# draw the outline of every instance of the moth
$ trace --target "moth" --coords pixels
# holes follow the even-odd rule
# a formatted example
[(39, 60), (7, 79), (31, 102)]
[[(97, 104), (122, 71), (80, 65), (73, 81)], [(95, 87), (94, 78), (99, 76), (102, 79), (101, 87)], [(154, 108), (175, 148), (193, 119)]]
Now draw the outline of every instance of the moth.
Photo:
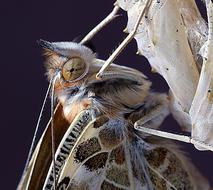
[[(148, 1), (126, 1), (117, 1), (111, 14), (98, 25), (83, 39), (81, 44), (70, 42), (62, 42), (52, 43), (45, 41), (39, 41), (45, 50), (45, 55), (47, 59), (47, 73), (52, 89), (52, 95), (55, 94), (59, 103), (48, 125), (35, 149), (27, 168), (17, 189), (120, 189), (210, 189), (209, 184), (183, 154), (177, 145), (168, 140), (150, 135), (151, 134), (163, 137), (172, 138), (194, 143), (203, 148), (212, 149), (199, 141), (192, 141), (188, 138), (158, 131), (159, 126), (168, 114), (168, 97), (164, 94), (150, 92), (150, 81), (141, 73), (133, 69), (112, 64), (110, 68), (108, 66), (137, 33), (141, 22), (156, 1)], [(129, 9), (135, 4), (142, 5), (136, 15), (130, 16), (137, 20), (132, 23), (133, 29), (124, 41), (106, 61), (97, 59), (90, 49), (82, 45), (92, 37), (109, 22), (113, 20), (119, 8), (126, 2)], [(162, 9), (172, 1), (157, 1)]]
[[(207, 190), (210, 188), (208, 183), (186, 157), (176, 144), (168, 140), (141, 132), (135, 129), (133, 125), (139, 125), (147, 128), (158, 129), (164, 119), (168, 114), (168, 99), (167, 95), (149, 91), (151, 83), (144, 74), (134, 69), (114, 64), (112, 64), (98, 80), (96, 77), (97, 73), (104, 64), (104, 61), (96, 58), (95, 54), (88, 48), (82, 44), (78, 44), (73, 42), (49, 42), (41, 40), (40, 43), (45, 51), (47, 74), (49, 80), (52, 85), (52, 93), (56, 96), (58, 104), (52, 118), (37, 145), (20, 183), (18, 187), (19, 190), (30, 189), (37, 190), (64, 189), (74, 190), (78, 189), (91, 190), (163, 190), (168, 189), (177, 190), (198, 190), (203, 189)], [(50, 138), (54, 136), (54, 140)]]

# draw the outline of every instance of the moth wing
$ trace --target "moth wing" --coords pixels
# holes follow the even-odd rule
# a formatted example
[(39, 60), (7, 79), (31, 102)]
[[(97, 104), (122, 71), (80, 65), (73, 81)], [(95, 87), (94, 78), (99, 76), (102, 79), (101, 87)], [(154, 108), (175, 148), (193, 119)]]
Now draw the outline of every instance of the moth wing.
[[(91, 156), (95, 155), (101, 150), (101, 146), (97, 137), (97, 131), (95, 127), (97, 122), (97, 118), (95, 118), (89, 122), (85, 127), (81, 134), (75, 143), (75, 144), (70, 152), (66, 161), (62, 169), (58, 182), (59, 189), (66, 189), (70, 184), (72, 180), (71, 179), (75, 178), (76, 174), (79, 173), (83, 164), (84, 160)], [(77, 185), (74, 189), (76, 188), (80, 188), (81, 185)], [(97, 180), (99, 179), (97, 175)]]
[[(76, 189), (80, 188), (85, 189), (116, 189), (120, 190), (125, 189), (180, 189), (195, 190), (202, 189), (209, 190), (209, 185), (206, 181), (189, 161), (185, 157), (176, 146), (172, 146), (170, 141), (161, 142), (163, 140), (156, 142), (146, 142), (141, 138), (137, 134), (132, 127), (122, 120), (116, 119), (109, 119), (104, 116), (92, 119), (91, 112), (86, 112), (89, 117), (86, 122), (84, 112), (79, 114), (70, 126), (68, 130), (63, 130), (62, 134), (56, 133), (62, 137), (56, 141), (58, 148), (56, 153), (61, 151), (65, 156), (64, 147), (68, 147), (65, 141), (74, 137), (73, 145), (63, 164), (58, 177), (58, 181), (59, 189)], [(37, 146), (32, 157), (29, 168), (22, 183), (18, 189), (50, 189), (48, 186), (44, 187), (43, 186), (48, 170), (51, 171), (51, 150), (51, 143), (47, 136), (48, 128), (47, 128)], [(59, 120), (55, 120), (58, 127), (62, 127), (60, 109), (54, 114), (59, 116)], [(76, 130), (80, 123), (83, 126), (78, 135)], [(56, 155), (56, 163), (63, 157)], [(70, 125), (65, 121), (66, 126)], [(83, 117), (85, 122), (82, 122)]]
[[(210, 189), (209, 183), (207, 181), (199, 172), (195, 167), (179, 148), (178, 146), (169, 141), (165, 141), (161, 139), (157, 144), (155, 143), (144, 151), (144, 155), (147, 162), (148, 169), (150, 174), (152, 183), (155, 185), (156, 189), (165, 189), (166, 186), (168, 190), (169, 189), (179, 189), (196, 190), (203, 189), (207, 190)], [(156, 145), (160, 143), (162, 145)]]
[[(124, 122), (114, 119), (109, 119), (102, 115), (94, 120), (89, 124), (81, 137), (76, 144), (74, 148), (70, 153), (68, 158), (62, 170), (58, 183), (58, 189), (86, 189), (90, 190), (95, 189), (113, 189), (117, 190), (128, 189), (134, 189), (135, 185), (132, 178), (133, 178), (131, 165), (129, 155), (129, 150), (128, 150), (124, 134), (124, 130), (126, 125)], [(143, 186), (140, 186), (140, 189), (143, 189)]]
[(46, 176), (45, 177), (45, 183), (44, 181), (43, 189), (52, 189), (52, 188), (54, 184), (54, 177), (57, 183), (59, 176), (60, 178), (62, 167), (63, 169), (64, 165), (66, 166), (68, 156), (72, 153), (76, 145), (81, 138), (85, 130), (92, 124), (89, 123), (93, 122), (91, 112), (87, 110), (83, 110), (78, 114), (69, 126), (66, 132), (60, 142), (56, 151), (55, 156), (55, 176), (54, 174), (54, 170), (53, 161), (49, 166), (48, 171)]
[(206, 181), (192, 165), (186, 159), (176, 146), (171, 147), (164, 144), (161, 145), (153, 143), (148, 143), (138, 136), (133, 127), (128, 125), (124, 120), (114, 119), (109, 119), (104, 116), (100, 116), (89, 123), (76, 143), (63, 166), (58, 182), (58, 189), (85, 189), (89, 190), (95, 189), (100, 190), (111, 189), (120, 190), (129, 189), (144, 190), (149, 189), (168, 190), (185, 189), (189, 190), (208, 189), (209, 185)]
[[(110, 119), (102, 115), (96, 118), (92, 118), (91, 111), (85, 110), (78, 115), (70, 126), (63, 138), (56, 153), (57, 189), (85, 189), (90, 190), (95, 189), (99, 190), (112, 189), (118, 190), (131, 189), (151, 189), (167, 190), (185, 189), (190, 190), (209, 189), (209, 185), (203, 177), (199, 173), (189, 162), (179, 150), (177, 146), (166, 145), (171, 141), (164, 143), (159, 141), (147, 142), (142, 139), (136, 132), (133, 127), (123, 119)], [(50, 176), (46, 180), (44, 189), (51, 189), (52, 185), (51, 176), (51, 166), (49, 172)], [(74, 139), (72, 144), (66, 144)], [(85, 120), (85, 116), (90, 119)]]
[[(28, 189), (31, 190), (38, 190), (42, 189), (43, 184), (47, 174), (52, 159), (51, 156), (51, 122), (49, 121), (46, 128), (41, 137), (35, 149), (29, 164), (29, 166), (22, 178), (17, 189), (22, 190)], [(55, 143), (55, 147), (57, 148), (61, 140), (69, 125), (69, 124), (63, 116), (63, 112), (62, 107), (61, 105), (58, 105), (54, 115), (54, 121)]]

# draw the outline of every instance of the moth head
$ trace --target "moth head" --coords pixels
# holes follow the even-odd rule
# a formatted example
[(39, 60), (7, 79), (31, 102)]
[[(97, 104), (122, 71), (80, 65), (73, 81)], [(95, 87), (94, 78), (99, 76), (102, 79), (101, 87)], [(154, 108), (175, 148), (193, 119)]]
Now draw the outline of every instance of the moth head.
[(60, 78), (56, 85), (56, 86), (67, 87), (82, 81), (85, 78), (89, 71), (89, 68), (92, 63), (94, 58), (95, 58), (95, 54), (88, 48), (78, 43), (72, 42), (50, 42), (42, 40), (39, 40), (39, 44), (43, 47), (44, 51), (44, 55), (46, 60), (47, 74), (49, 80), (56, 75), (56, 73), (60, 72)]

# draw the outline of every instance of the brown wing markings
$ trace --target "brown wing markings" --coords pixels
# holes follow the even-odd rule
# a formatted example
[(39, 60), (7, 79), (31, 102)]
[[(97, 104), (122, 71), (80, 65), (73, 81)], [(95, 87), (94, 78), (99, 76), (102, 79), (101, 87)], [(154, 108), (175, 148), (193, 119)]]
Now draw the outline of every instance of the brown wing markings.
[(155, 173), (157, 172), (155, 172), (149, 168), (148, 171), (150, 175), (150, 179), (153, 184), (154, 188), (158, 190), (167, 190), (167, 182), (157, 174)]
[[(85, 160), (87, 159), (94, 154), (101, 151), (101, 146), (98, 138), (94, 136), (92, 138), (86, 139), (78, 145), (76, 146), (74, 156), (75, 161), (81, 163)], [(99, 116), (95, 121), (93, 125), (93, 128), (97, 129), (101, 127), (109, 120), (108, 118), (104, 116)]]
[(78, 145), (76, 148), (75, 156), (74, 157), (76, 162), (82, 162), (89, 157), (95, 153), (101, 151), (101, 147), (99, 142), (98, 139), (99, 138), (94, 137), (92, 138), (87, 140)]
[(110, 149), (116, 146), (120, 143), (122, 142), (123, 138), (121, 134), (117, 134), (114, 128), (108, 128), (110, 127), (106, 128), (106, 127), (102, 129), (101, 129), (99, 133), (99, 138), (104, 148)]
[[(56, 179), (57, 181), (60, 174), (63, 167), (66, 162), (67, 158), (74, 148), (75, 145), (81, 135), (81, 133), (85, 128), (91, 121), (91, 116), (88, 111), (89, 110), (84, 110), (86, 111), (81, 112), (78, 116), (72, 123), (69, 127), (60, 143), (56, 152), (55, 159), (56, 157), (55, 167), (56, 175)], [(52, 163), (49, 170), (44, 185), (44, 189), (52, 189), (54, 180), (53, 182), (54, 177), (53, 172), (53, 165)]]
[[(67, 188), (69, 184), (70, 180), (70, 178), (68, 177), (66, 177), (58, 184), (57, 189), (58, 190), (63, 190)], [(72, 185), (74, 185), (73, 183)]]
[(125, 154), (123, 145), (122, 144), (113, 149), (112, 150), (110, 154), (109, 161), (109, 163), (114, 163), (118, 165), (121, 165), (125, 163)]
[[(84, 157), (84, 159), (79, 159), (79, 164), (78, 171), (76, 171), (75, 175), (72, 179), (71, 184), (80, 187), (81, 183), (78, 181), (74, 181), (79, 178), (79, 171), (85, 171), (83, 175), (88, 176), (81, 180), (81, 182), (87, 183), (91, 183), (90, 179), (91, 175), (95, 175), (97, 179), (101, 179), (97, 181), (100, 183), (99, 189), (102, 182), (107, 175), (109, 179), (105, 179), (114, 185), (112, 186), (119, 187), (123, 187), (129, 183), (128, 177), (128, 173), (127, 169), (122, 167), (116, 169), (120, 169), (120, 171), (116, 173), (115, 168), (110, 165), (114, 162), (117, 162), (117, 166), (121, 165), (125, 160), (124, 151), (122, 147), (122, 141), (120, 137), (121, 135), (117, 135), (116, 132), (105, 117), (100, 118), (102, 119), (98, 118), (95, 123), (94, 121), (95, 126), (93, 124), (93, 129), (96, 128), (97, 134), (96, 132), (92, 133), (78, 145), (74, 154), (75, 158), (77, 154), (81, 153), (81, 158)], [(107, 140), (107, 138), (102, 136), (107, 133), (107, 137), (109, 137), (108, 141), (111, 141), (113, 138), (113, 147), (110, 143), (112, 142), (106, 142), (107, 147), (102, 145), (100, 150), (99, 142), (101, 142), (101, 139)], [(122, 179), (118, 179), (119, 175), (119, 172), (123, 175)], [(113, 171), (114, 173), (109, 173), (109, 168), (111, 168), (111, 172)], [(114, 158), (118, 156), (122, 156), (122, 158)], [(126, 169), (126, 176), (123, 173)], [(98, 139), (96, 138), (96, 134), (98, 135)], [(92, 151), (92, 149), (96, 149), (96, 151)], [(112, 136), (111, 140), (109, 136)], [(87, 145), (84, 148), (83, 145)], [(99, 137), (101, 133), (101, 138)], [(122, 185), (119, 185), (119, 181), (120, 183)], [(89, 172), (89, 174), (86, 173)], [(116, 127), (118, 126), (113, 126)]]
[(108, 152), (104, 152), (100, 153), (92, 157), (84, 163), (84, 165), (88, 170), (92, 171), (97, 170), (101, 168), (104, 168), (106, 164), (106, 162), (108, 158)]
[[(146, 186), (146, 183), (144, 171), (142, 170), (139, 171), (138, 168), (139, 160), (135, 159), (134, 160), (134, 155), (132, 155), (132, 149), (131, 149), (136, 143), (139, 139), (134, 132), (133, 127), (128, 124), (130, 123), (123, 123), (123, 125), (122, 126), (114, 126), (114, 128), (110, 127), (109, 130), (113, 131), (113, 134), (111, 131), (111, 140), (115, 140), (113, 142), (113, 146), (111, 146), (111, 151), (109, 156), (108, 165), (105, 175), (107, 181), (111, 182), (115, 185), (119, 187), (124, 187), (128, 189), (142, 188), (142, 187)], [(119, 135), (115, 133), (119, 131)], [(121, 130), (117, 129), (119, 127), (121, 128)], [(135, 151), (137, 151), (137, 148), (135, 148)], [(108, 134), (110, 134), (109, 131)], [(142, 169), (141, 166), (140, 169)]]
[(94, 127), (93, 125), (94, 128), (98, 128), (102, 126), (107, 122), (109, 121), (109, 118), (103, 115), (99, 117), (98, 117), (94, 123)]
[(193, 189), (192, 182), (191, 184), (190, 177), (189, 172), (188, 172), (184, 169), (182, 164), (180, 160), (176, 155), (171, 152), (170, 152), (168, 156), (167, 157), (169, 164), (166, 170), (162, 173), (164, 177), (170, 181), (175, 187), (180, 188), (184, 188), (188, 190)]
[(186, 167), (185, 169), (183, 165), (183, 164), (176, 154), (170, 150), (165, 147), (157, 147), (150, 150), (146, 150), (144, 155), (148, 163), (150, 178), (156, 188), (162, 189), (166, 186), (172, 186), (169, 188), (180, 189), (186, 189), (188, 190), (193, 189), (192, 181), (190, 179), (190, 171), (187, 171)]
[(129, 175), (128, 177), (128, 172), (127, 168), (123, 167), (119, 167), (112, 164), (112, 165), (108, 167), (110, 168), (107, 168), (106, 173), (106, 178), (109, 180), (121, 185), (128, 187), (130, 186)]
[(149, 150), (145, 150), (144, 153), (144, 155), (146, 159), (151, 166), (156, 169), (157, 168), (162, 165), (163, 165), (166, 158), (166, 156), (168, 152), (168, 150), (167, 149), (162, 147), (160, 147), (153, 149)]
[[(167, 146), (148, 145), (144, 147), (139, 151), (137, 149), (137, 142), (146, 143), (134, 133), (134, 130), (125, 130), (124, 131), (125, 126), (121, 126), (119, 127), (124, 127), (119, 133), (122, 132), (124, 135), (122, 140), (120, 139), (121, 135), (116, 139), (117, 135), (115, 131), (112, 133), (114, 127), (118, 128), (119, 126), (110, 127), (105, 122), (101, 122), (101, 127), (96, 126), (92, 128), (98, 131), (90, 134), (89, 131), (86, 139), (83, 138), (81, 143), (78, 144), (79, 151), (82, 147), (82, 153), (80, 154), (85, 156), (83, 160), (79, 160), (80, 164), (78, 167), (78, 171), (76, 171), (77, 177), (83, 171), (88, 171), (86, 179), (83, 178), (75, 183), (76, 177), (72, 178), (70, 187), (77, 187), (81, 189), (91, 189), (91, 185), (89, 188), (85, 188), (90, 184), (92, 178), (90, 175), (99, 179), (98, 182), (102, 189), (109, 187), (121, 189), (124, 188), (124, 189), (136, 186), (135, 185), (136, 181), (140, 181), (140, 187), (151, 187), (153, 185), (155, 189), (163, 190), (170, 189), (183, 189), (185, 188), (190, 189), (190, 187), (185, 185), (183, 187), (173, 181), (176, 174), (170, 175), (173, 171), (174, 172), (178, 170), (172, 164), (178, 165), (178, 167), (182, 167), (183, 171), (185, 171), (181, 164), (177, 164), (178, 157), (174, 154), (176, 150), (169, 150)], [(106, 149), (103, 145), (100, 150), (100, 132), (104, 129), (109, 129), (106, 135), (111, 136), (118, 141), (113, 141), (113, 146), (109, 144)], [(136, 153), (134, 151), (138, 151), (138, 157), (142, 151), (143, 152), (145, 161), (141, 160), (138, 158), (134, 159)], [(147, 165), (147, 170), (141, 167), (138, 167), (138, 164)], [(152, 185), (148, 184), (147, 175), (145, 177), (145, 173), (149, 173), (148, 177), (152, 184)], [(85, 147), (88, 147), (92, 149), (96, 149), (96, 151), (92, 152)], [(168, 170), (162, 170), (162, 165), (166, 166)], [(165, 161), (169, 161), (167, 165), (165, 165)], [(131, 152), (132, 147), (135, 149)], [(84, 148), (83, 147), (84, 144), (87, 144)], [(188, 181), (189, 185), (192, 182)], [(184, 173), (178, 172), (182, 175)], [(79, 173), (80, 169), (81, 167), (81, 172)], [(130, 153), (128, 157), (128, 152)], [(186, 172), (187, 176), (189, 174)], [(130, 176), (129, 171), (131, 174)], [(102, 140), (103, 143), (103, 137)]]
[[(100, 130), (95, 128), (94, 129), (94, 124), (96, 120), (97, 119), (93, 119), (88, 125), (85, 129), (86, 129), (81, 136), (79, 140), (76, 144), (73, 150), (70, 154), (63, 168), (62, 174), (61, 175), (61, 179), (59, 179), (59, 183), (63, 181), (64, 178), (69, 177), (70, 181), (70, 184), (74, 182), (72, 181), (75, 180), (76, 176), (79, 176), (79, 169), (83, 169), (86, 173), (87, 169), (89, 172), (88, 168), (86, 168), (84, 164), (87, 162), (88, 166), (89, 165), (91, 161), (89, 160), (94, 156), (95, 156), (103, 152), (104, 151), (101, 152), (101, 147), (99, 141), (97, 137), (97, 130)], [(81, 180), (84, 182), (85, 178)]]
[[(102, 175), (106, 167), (106, 163), (108, 158), (108, 152), (97, 152), (99, 153), (95, 153), (95, 155), (89, 158), (81, 164), (81, 165), (76, 172), (69, 185), (69, 190), (88, 190), (99, 189), (103, 180), (103, 179)], [(95, 183), (96, 187), (94, 189), (93, 185), (91, 188), (91, 184), (94, 184), (94, 181), (96, 181)]]
[(105, 174), (107, 179), (121, 185), (126, 186), (130, 186), (129, 178), (127, 168), (125, 156), (124, 145), (122, 144), (118, 145), (118, 146), (111, 150), (108, 161), (108, 166), (106, 170), (106, 174)]

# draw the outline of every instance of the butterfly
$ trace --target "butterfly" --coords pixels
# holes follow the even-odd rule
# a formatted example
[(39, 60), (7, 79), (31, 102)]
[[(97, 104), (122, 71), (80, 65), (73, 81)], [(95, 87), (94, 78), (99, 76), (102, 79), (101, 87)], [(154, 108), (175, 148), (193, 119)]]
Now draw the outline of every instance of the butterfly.
[[(87, 190), (127, 190), (131, 189), (138, 190), (144, 189), (145, 190), (192, 190), (209, 189), (209, 184), (193, 165), (176, 144), (172, 141), (142, 133), (133, 127), (137, 123), (148, 128), (157, 129), (169, 113), (167, 95), (154, 92), (151, 92), (150, 87), (151, 83), (144, 74), (134, 69), (114, 64), (111, 65), (100, 79), (96, 79), (96, 74), (103, 65), (104, 61), (96, 58), (96, 55), (87, 47), (81, 44), (70, 42), (48, 42), (41, 39), (40, 43), (44, 49), (44, 55), (46, 59), (47, 76), (52, 86), (53, 90), (58, 102), (52, 118), (39, 141), (18, 187), (19, 190), (26, 189), (30, 189), (37, 190), (41, 189), (48, 190), (52, 189)], [(54, 130), (54, 148), (51, 137), (52, 135), (51, 126)], [(53, 147), (55, 150), (53, 160), (51, 156)]]

